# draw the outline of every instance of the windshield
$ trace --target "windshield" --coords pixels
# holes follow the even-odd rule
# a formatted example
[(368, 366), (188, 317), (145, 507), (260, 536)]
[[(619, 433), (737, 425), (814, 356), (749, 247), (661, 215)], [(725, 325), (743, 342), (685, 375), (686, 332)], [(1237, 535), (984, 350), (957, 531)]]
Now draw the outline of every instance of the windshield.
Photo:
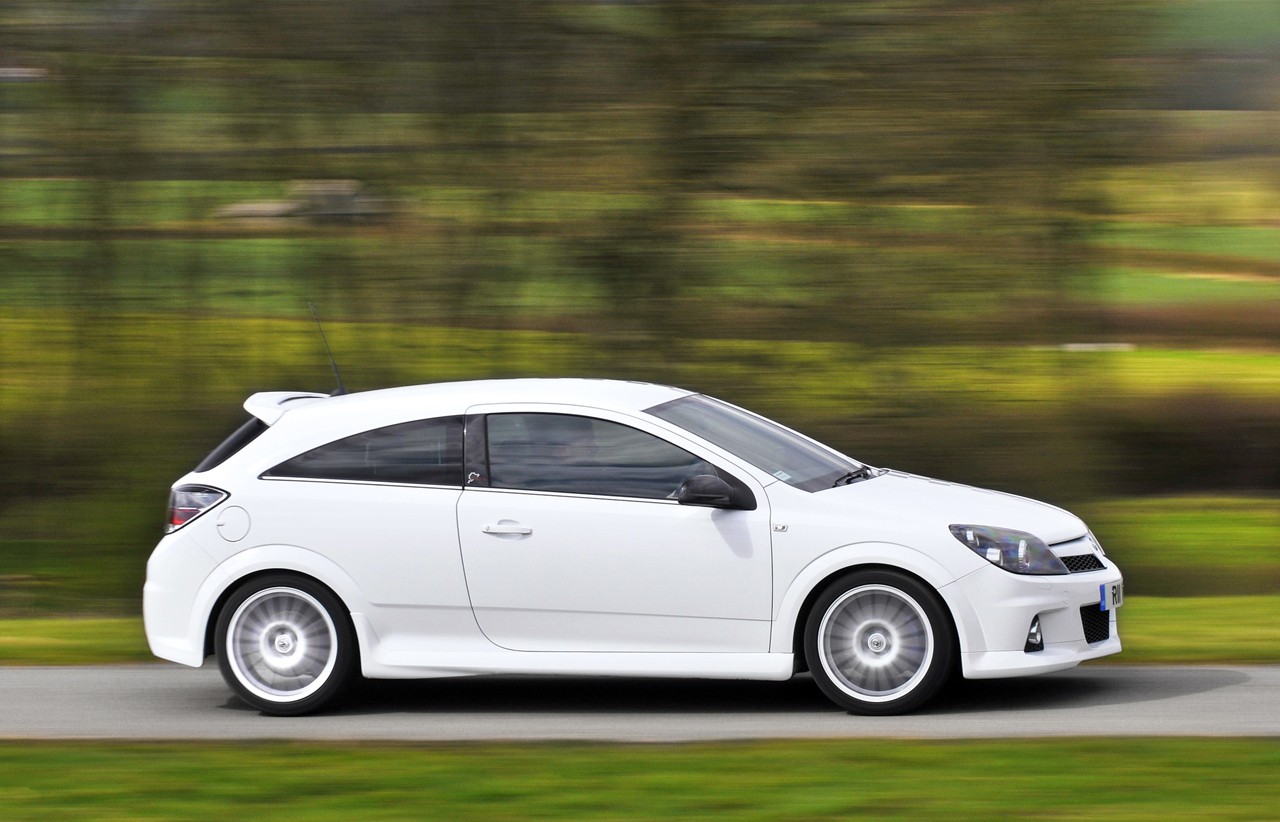
[(647, 409), (647, 413), (677, 425), (738, 456), (752, 465), (788, 484), (807, 491), (814, 491), (832, 487), (862, 467), (859, 463), (828, 450), (812, 440), (790, 431), (775, 423), (728, 404), (703, 395), (692, 395)]

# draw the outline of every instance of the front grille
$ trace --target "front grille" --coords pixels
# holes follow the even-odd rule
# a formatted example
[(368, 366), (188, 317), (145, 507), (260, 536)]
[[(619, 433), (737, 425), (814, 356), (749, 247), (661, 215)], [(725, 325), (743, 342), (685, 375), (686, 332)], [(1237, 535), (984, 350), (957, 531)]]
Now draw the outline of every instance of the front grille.
[(1086, 642), (1091, 644), (1110, 639), (1110, 612), (1101, 610), (1097, 604), (1081, 607), (1080, 612), (1082, 625)]
[(1075, 573), (1100, 570), (1106, 567), (1096, 555), (1091, 553), (1080, 555), (1059, 557), (1071, 573)]

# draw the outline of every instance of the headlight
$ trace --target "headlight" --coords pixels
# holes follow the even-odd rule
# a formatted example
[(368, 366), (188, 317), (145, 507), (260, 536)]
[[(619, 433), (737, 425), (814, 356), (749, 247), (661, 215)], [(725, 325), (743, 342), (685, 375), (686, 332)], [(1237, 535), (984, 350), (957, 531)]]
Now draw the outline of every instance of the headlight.
[(959, 524), (950, 526), (950, 531), (957, 539), (986, 560), (1012, 573), (1034, 575), (1048, 575), (1069, 574), (1068, 569), (1041, 539), (1029, 533), (1003, 528)]

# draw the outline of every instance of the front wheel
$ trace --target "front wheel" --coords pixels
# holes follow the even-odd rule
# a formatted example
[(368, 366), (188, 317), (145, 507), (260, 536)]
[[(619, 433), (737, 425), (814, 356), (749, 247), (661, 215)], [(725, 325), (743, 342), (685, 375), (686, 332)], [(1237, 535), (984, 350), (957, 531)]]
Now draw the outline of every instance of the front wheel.
[(317, 710), (340, 694), (351, 676), (357, 654), (353, 634), (344, 605), (326, 588), (309, 579), (281, 574), (255, 578), (243, 584), (232, 594), (219, 614), (215, 636), (216, 656), (225, 682), (249, 705), (265, 713), (280, 716), (294, 716)]
[(828, 586), (815, 602), (807, 620), (804, 637), (806, 660), (816, 683), (831, 700), (847, 711), (866, 715), (892, 715), (912, 711), (934, 696), (948, 680), (954, 661), (954, 641), (945, 607), (932, 589), (911, 577), (892, 571), (863, 571), (845, 575)]

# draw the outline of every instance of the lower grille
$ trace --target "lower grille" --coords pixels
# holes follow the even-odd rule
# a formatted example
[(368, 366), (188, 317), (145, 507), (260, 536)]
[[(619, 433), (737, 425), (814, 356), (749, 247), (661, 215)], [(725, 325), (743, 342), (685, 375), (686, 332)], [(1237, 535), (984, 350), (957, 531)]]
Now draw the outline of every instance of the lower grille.
[(1101, 610), (1096, 604), (1080, 607), (1080, 614), (1086, 642), (1091, 644), (1110, 639), (1110, 612)]
[(1067, 556), (1059, 557), (1071, 573), (1076, 573), (1103, 569), (1105, 566), (1095, 554), (1086, 554), (1082, 555)]

